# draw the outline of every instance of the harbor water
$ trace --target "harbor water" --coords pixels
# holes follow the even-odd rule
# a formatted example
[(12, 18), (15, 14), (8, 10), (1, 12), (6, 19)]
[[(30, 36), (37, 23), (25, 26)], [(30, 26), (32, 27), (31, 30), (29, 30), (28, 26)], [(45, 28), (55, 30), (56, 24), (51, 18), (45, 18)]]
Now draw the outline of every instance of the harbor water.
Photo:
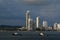
[[(4, 32), (0, 32), (0, 40), (60, 40), (60, 32), (55, 32), (57, 31), (53, 32), (55, 31), (48, 32), (50, 31), (44, 32), (43, 31), (44, 35), (45, 36), (40, 36), (39, 33), (41, 32), (35, 31), (36, 32), (32, 32), (28, 31), (30, 32), (24, 31), (8, 31)], [(18, 35), (12, 35), (13, 33), (17, 33), (22, 34), (22, 36)]]

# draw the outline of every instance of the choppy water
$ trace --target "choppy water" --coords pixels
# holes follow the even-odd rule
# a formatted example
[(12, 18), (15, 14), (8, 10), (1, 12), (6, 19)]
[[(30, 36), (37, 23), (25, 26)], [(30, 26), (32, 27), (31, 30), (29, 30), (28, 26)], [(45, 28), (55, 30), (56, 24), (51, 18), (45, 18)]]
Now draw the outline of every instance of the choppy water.
[(16, 32), (16, 31), (14, 32), (9, 32), (11, 31), (8, 32), (0, 32), (0, 40), (60, 40), (60, 32), (44, 32), (45, 34), (45, 36), (39, 36), (39, 33), (41, 32), (27, 32), (25, 31), (26, 32), (17, 31), (17, 32), (24, 35), (20, 36), (19, 35), (17, 36), (11, 35)]

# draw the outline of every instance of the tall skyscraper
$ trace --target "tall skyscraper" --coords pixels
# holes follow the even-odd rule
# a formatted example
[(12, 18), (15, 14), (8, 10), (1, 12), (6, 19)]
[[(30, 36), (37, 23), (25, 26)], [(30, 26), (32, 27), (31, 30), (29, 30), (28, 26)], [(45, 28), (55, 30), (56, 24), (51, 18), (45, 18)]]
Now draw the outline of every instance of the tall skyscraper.
[(43, 21), (43, 26), (45, 29), (46, 31), (48, 29), (48, 25), (47, 21)]
[(54, 30), (57, 30), (57, 24), (59, 23), (54, 23)]
[(40, 17), (38, 17), (40, 16), (36, 17), (36, 28), (39, 28), (40, 24)]
[(47, 27), (48, 25), (47, 21), (43, 21), (43, 27)]
[(28, 21), (30, 17), (30, 12), (31, 11), (27, 10), (26, 15), (26, 28), (28, 28)]
[(29, 18), (28, 21), (28, 30), (32, 30), (32, 27), (33, 23), (31, 18)]
[(57, 31), (60, 31), (60, 23), (58, 24), (57, 25)]

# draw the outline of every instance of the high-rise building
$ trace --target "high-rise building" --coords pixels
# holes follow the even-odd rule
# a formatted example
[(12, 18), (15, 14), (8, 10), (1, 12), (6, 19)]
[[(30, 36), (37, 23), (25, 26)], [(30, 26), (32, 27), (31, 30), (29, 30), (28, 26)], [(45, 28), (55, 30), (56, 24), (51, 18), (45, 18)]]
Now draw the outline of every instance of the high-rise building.
[(39, 28), (40, 24), (40, 17), (38, 17), (40, 16), (36, 17), (36, 28)]
[(26, 28), (28, 28), (28, 21), (30, 17), (30, 12), (31, 11), (27, 10), (26, 15)]
[(60, 23), (58, 24), (57, 25), (57, 30), (60, 31)]
[(47, 21), (43, 21), (43, 27), (47, 27), (48, 25)]
[(48, 29), (48, 25), (47, 21), (43, 21), (43, 26), (45, 29), (46, 31)]
[(57, 30), (57, 23), (54, 23), (54, 28), (53, 26), (54, 30)]
[(28, 30), (32, 30), (32, 27), (33, 23), (31, 18), (29, 18), (28, 21)]

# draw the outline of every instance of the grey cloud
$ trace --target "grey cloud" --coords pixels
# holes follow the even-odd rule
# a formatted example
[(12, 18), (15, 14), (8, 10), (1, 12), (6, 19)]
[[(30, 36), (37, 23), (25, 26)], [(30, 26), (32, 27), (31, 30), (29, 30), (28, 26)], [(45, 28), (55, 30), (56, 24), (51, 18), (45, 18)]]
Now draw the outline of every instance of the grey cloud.
[(29, 5), (29, 4), (34, 5), (39, 5), (37, 4), (42, 5), (49, 4), (50, 0), (24, 0), (25, 3)]
[(18, 17), (22, 17), (23, 13), (23, 8), (19, 8), (22, 6), (18, 4), (16, 0), (0, 0), (0, 15), (1, 19), (2, 17), (6, 18), (15, 17), (13, 18)]
[(7, 20), (8, 19), (0, 19), (0, 26), (1, 24), (4, 25), (24, 25), (23, 21), (24, 23), (24, 20), (19, 20), (13, 19), (15, 20), (11, 19)]
[[(52, 4), (46, 7), (45, 7), (40, 10), (40, 13), (42, 16), (49, 17), (49, 18), (52, 18), (52, 19), (57, 17), (59, 17), (60, 14), (60, 5), (57, 5), (57, 4), (55, 5), (54, 4)], [(56, 5), (57, 5), (57, 6)]]
[(56, 9), (52, 8), (45, 8), (40, 11), (40, 12), (42, 16), (44, 16), (51, 17), (56, 16)]

